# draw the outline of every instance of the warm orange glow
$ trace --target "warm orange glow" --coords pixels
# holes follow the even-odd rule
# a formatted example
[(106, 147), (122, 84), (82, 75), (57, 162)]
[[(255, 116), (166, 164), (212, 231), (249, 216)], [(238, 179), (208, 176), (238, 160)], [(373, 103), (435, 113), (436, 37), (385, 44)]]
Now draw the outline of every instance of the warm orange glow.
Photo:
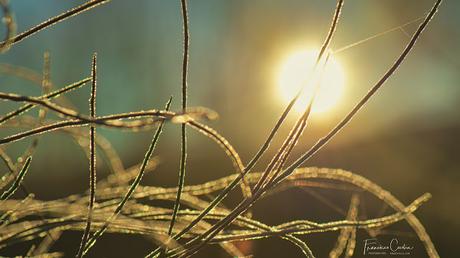
[[(312, 113), (321, 113), (332, 110), (339, 102), (344, 90), (345, 76), (342, 68), (338, 61), (331, 55), (325, 67), (320, 62), (315, 72), (313, 72), (314, 66), (319, 50), (310, 49), (306, 50), (297, 51), (288, 55), (280, 67), (278, 77), (278, 83), (279, 93), (283, 101), (287, 103), (292, 99), (301, 87), (306, 87), (293, 109), (297, 111), (303, 112), (311, 98), (316, 80), (320, 80), (319, 90), (313, 104)], [(324, 67), (324, 70), (320, 76), (322, 68)]]

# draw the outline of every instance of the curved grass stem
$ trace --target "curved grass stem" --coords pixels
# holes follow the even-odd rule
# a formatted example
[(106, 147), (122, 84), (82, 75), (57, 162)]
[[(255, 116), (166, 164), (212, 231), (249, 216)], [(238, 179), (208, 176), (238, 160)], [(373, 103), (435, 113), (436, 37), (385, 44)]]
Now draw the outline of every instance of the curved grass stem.
[[(88, 210), (88, 214), (87, 218), (86, 227), (83, 234), (79, 249), (76, 257), (81, 258), (84, 254), (84, 250), (90, 233), (94, 206), (96, 199), (96, 151), (95, 144), (96, 132), (94, 126), (90, 126), (90, 185), (89, 183), (90, 190)], [(97, 56), (98, 55), (94, 54), (92, 60), (92, 67), (91, 71), (92, 79), (91, 94), (89, 102), (90, 117), (94, 118), (96, 115), (96, 99), (97, 77)]]

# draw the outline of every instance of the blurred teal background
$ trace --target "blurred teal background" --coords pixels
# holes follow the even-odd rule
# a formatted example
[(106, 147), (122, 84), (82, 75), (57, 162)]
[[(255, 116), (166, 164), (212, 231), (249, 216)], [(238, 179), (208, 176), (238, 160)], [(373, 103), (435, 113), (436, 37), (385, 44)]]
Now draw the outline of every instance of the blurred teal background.
[[(440, 10), (402, 66), (377, 95), (334, 140), (307, 165), (344, 168), (365, 176), (386, 188), (407, 203), (424, 192), (431, 192), (435, 197), (418, 212), (443, 257), (454, 249), (453, 229), (460, 230), (458, 198), (460, 194), (460, 171), (458, 161), (460, 137), (460, 72), (460, 29), (460, 1), (445, 0)], [(290, 50), (310, 46), (320, 46), (326, 34), (336, 1), (305, 0), (205, 1), (191, 1), (189, 5), (190, 31), (189, 106), (207, 106), (220, 114), (220, 119), (209, 123), (230, 141), (240, 153), (245, 163), (249, 160), (268, 134), (285, 105), (280, 99), (276, 90), (276, 69)], [(49, 51), (51, 56), (51, 77), (54, 84), (60, 87), (89, 76), (92, 52), (98, 53), (98, 73), (97, 114), (102, 115), (153, 108), (162, 108), (170, 95), (174, 95), (173, 110), (180, 110), (180, 76), (182, 56), (182, 25), (178, 1), (156, 0), (114, 1), (67, 20), (28, 38), (0, 56), (0, 62), (41, 71), (44, 51)], [(298, 156), (337, 122), (388, 68), (403, 49), (409, 38), (402, 31), (397, 30), (337, 54), (346, 74), (345, 94), (340, 105), (331, 112), (314, 117), (294, 156)], [(26, 182), (39, 198), (55, 198), (82, 191), (87, 187), (87, 163), (84, 153), (62, 134), (50, 134), (43, 137)], [(426, 0), (355, 0), (346, 2), (331, 49), (336, 49), (403, 24), (424, 15), (434, 2)], [(197, 183), (227, 175), (232, 171), (230, 163), (216, 145), (190, 129), (187, 183)], [(40, 0), (11, 0), (19, 32), (85, 1)], [(158, 170), (146, 178), (145, 184), (176, 185), (179, 160), (179, 126), (169, 124), (156, 152), (163, 162)], [(99, 132), (108, 138), (122, 157), (126, 167), (139, 163), (151, 137), (151, 132), (134, 133), (98, 128)], [(29, 82), (0, 73), (1, 91), (40, 96), (40, 88)], [(89, 86), (67, 95), (81, 112), (86, 113), (88, 108)], [(25, 141), (9, 145), (7, 150), (12, 156), (19, 155), (27, 145)], [(2, 102), (0, 112), (5, 113), (16, 106)], [(99, 162), (101, 177), (108, 172), (103, 163)], [(415, 32), (416, 23), (404, 28), (409, 33)], [(6, 136), (11, 130), (2, 130), (1, 135)], [(293, 115), (288, 122), (295, 122)]]

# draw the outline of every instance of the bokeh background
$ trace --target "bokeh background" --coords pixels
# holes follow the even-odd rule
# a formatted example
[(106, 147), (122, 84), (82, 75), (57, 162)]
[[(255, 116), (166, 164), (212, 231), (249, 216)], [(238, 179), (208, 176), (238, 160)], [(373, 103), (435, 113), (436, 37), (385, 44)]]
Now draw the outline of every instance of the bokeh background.
[[(338, 136), (305, 165), (347, 169), (366, 177), (383, 186), (406, 204), (425, 192), (433, 193), (433, 198), (416, 213), (427, 229), (442, 257), (451, 257), (459, 246), (455, 234), (460, 228), (458, 198), (460, 194), (460, 166), (458, 161), (460, 138), (460, 57), (459, 2), (446, 0), (406, 61), (384, 87)], [(285, 55), (294, 50), (320, 46), (327, 32), (336, 1), (305, 0), (265, 1), (232, 0), (196, 1), (190, 0), (189, 7), (191, 41), (189, 79), (189, 106), (206, 106), (218, 112), (221, 119), (209, 123), (231, 142), (246, 162), (252, 157), (285, 107), (277, 89), (276, 71)], [(180, 109), (180, 76), (182, 53), (182, 28), (179, 1), (154, 0), (114, 1), (67, 20), (25, 40), (0, 57), (0, 62), (41, 71), (44, 51), (49, 51), (51, 56), (51, 80), (59, 87), (89, 76), (92, 52), (98, 52), (98, 93), (97, 111), (99, 115), (162, 107), (170, 95), (174, 95), (173, 108)], [(403, 49), (409, 37), (400, 30), (396, 30), (337, 54), (346, 76), (345, 93), (340, 103), (330, 112), (314, 116), (293, 156), (297, 157), (322, 135), (328, 131), (381, 76)], [(84, 153), (66, 136), (56, 133), (43, 136), (25, 183), (41, 199), (52, 199), (84, 191), (87, 187), (88, 166)], [(434, 2), (430, 0), (355, 0), (346, 2), (331, 49), (336, 49), (398, 26), (425, 14)], [(256, 205), (255, 215), (272, 224), (299, 218), (333, 219), (340, 215), (303, 191), (289, 191)], [(232, 172), (231, 163), (214, 143), (189, 129), (189, 154), (186, 183), (198, 183), (228, 175)], [(160, 167), (145, 178), (143, 184), (173, 186), (177, 181), (180, 150), (179, 125), (168, 125), (156, 152), (161, 161)], [(84, 1), (40, 0), (11, 0), (11, 6), (16, 18), (19, 33)], [(140, 162), (151, 138), (151, 132), (132, 133), (106, 129), (99, 129), (113, 144), (127, 167)], [(94, 249), (93, 257), (123, 257), (145, 254), (151, 244), (139, 237), (123, 237), (107, 234)], [(265, 240), (252, 243), (252, 252), (258, 257), (301, 256), (297, 250), (279, 240)], [(15, 78), (0, 71), (1, 91), (39, 96), (40, 88), (28, 81)], [(326, 256), (336, 236), (324, 234), (306, 239), (319, 258)], [(87, 113), (89, 86), (67, 95), (79, 110)], [(77, 249), (80, 233), (76, 233), (57, 243), (56, 248)], [(15, 157), (24, 151), (28, 140), (7, 146), (8, 153)], [(407, 241), (414, 244), (419, 251), (414, 257), (424, 257), (423, 248), (411, 234), (407, 234)], [(347, 205), (341, 197), (323, 192), (333, 202)], [(0, 106), (1, 113), (11, 110), (15, 105), (3, 102)], [(358, 235), (357, 258), (360, 254), (365, 234)], [(109, 173), (103, 163), (99, 162), (99, 178)], [(130, 251), (112, 247), (121, 241), (128, 244)], [(219, 256), (217, 249), (209, 248), (202, 255)], [(410, 34), (418, 27), (416, 23), (403, 28)], [(3, 137), (12, 131), (3, 128), (0, 133)], [(288, 122), (292, 124), (296, 119), (293, 113)], [(260, 164), (267, 164), (268, 154)], [(409, 228), (403, 226), (401, 231), (410, 232)], [(285, 135), (290, 127), (286, 126), (282, 131)]]

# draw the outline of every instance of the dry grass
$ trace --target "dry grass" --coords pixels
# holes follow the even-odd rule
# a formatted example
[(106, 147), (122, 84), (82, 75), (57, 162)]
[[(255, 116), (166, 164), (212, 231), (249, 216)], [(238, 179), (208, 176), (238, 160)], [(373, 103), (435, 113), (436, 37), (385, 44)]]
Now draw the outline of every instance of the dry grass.
[[(296, 95), (285, 109), (264, 143), (248, 164), (244, 165), (237, 151), (221, 134), (198, 120), (216, 119), (216, 114), (207, 108), (189, 108), (187, 104), (187, 77), (190, 37), (186, 0), (181, 0), (181, 10), (184, 28), (182, 74), (182, 111), (174, 112), (169, 110), (171, 98), (164, 109), (129, 112), (98, 117), (95, 110), (96, 96), (96, 55), (94, 55), (91, 68), (91, 76), (55, 90), (49, 79), (49, 56), (45, 55), (43, 78), (39, 80), (33, 71), (6, 65), (2, 66), (4, 72), (40, 83), (43, 89), (43, 95), (36, 97), (0, 92), (0, 98), (6, 101), (24, 103), (20, 107), (2, 116), (0, 122), (2, 128), (12, 127), (24, 130), (0, 139), (0, 156), (9, 169), (0, 183), (2, 189), (0, 210), (1, 214), (0, 248), (36, 239), (42, 239), (41, 243), (21, 255), (51, 257), (69, 255), (68, 249), (58, 253), (48, 253), (51, 247), (64, 231), (71, 230), (83, 231), (83, 235), (77, 257), (86, 255), (105, 232), (142, 235), (154, 242), (151, 253), (146, 253), (146, 257), (187, 257), (197, 253), (207, 244), (218, 244), (232, 256), (244, 256), (232, 242), (278, 237), (288, 241), (302, 250), (306, 257), (315, 257), (310, 248), (299, 236), (329, 231), (338, 231), (338, 239), (329, 257), (352, 257), (356, 244), (356, 230), (361, 229), (367, 230), (386, 227), (396, 222), (404, 220), (411, 226), (425, 247), (429, 257), (440, 257), (423, 226), (413, 213), (418, 207), (429, 199), (430, 195), (426, 193), (407, 206), (376, 184), (358, 175), (346, 171), (322, 168), (300, 167), (314, 155), (347, 125), (401, 65), (436, 12), (441, 1), (437, 1), (423, 20), (403, 51), (381, 78), (341, 121), (334, 128), (291, 164), (287, 164), (288, 159), (308, 124), (313, 97), (264, 171), (260, 173), (251, 171), (271, 144), (301, 92)], [(20, 187), (27, 191), (21, 180), (26, 176), (40, 135), (59, 131), (68, 134), (88, 155), (90, 171), (89, 192), (52, 201), (39, 201), (31, 193), (24, 200), (15, 200), (10, 198)], [(351, 192), (349, 209), (343, 220), (321, 223), (305, 220), (298, 220), (278, 225), (267, 225), (252, 217), (250, 209), (257, 201), (287, 189), (296, 187), (312, 189), (318, 187), (336, 191)], [(234, 165), (235, 174), (199, 185), (186, 185), (187, 127), (194, 129), (216, 142), (225, 152)], [(152, 157), (165, 121), (181, 125), (181, 159), (177, 187), (173, 188), (146, 186), (141, 185), (142, 176), (148, 171), (155, 169), (156, 161)], [(156, 128), (152, 141), (140, 165), (128, 169), (124, 168), (122, 161), (107, 139), (100, 135), (96, 135), (96, 128), (101, 126), (130, 131), (151, 131)], [(22, 33), (15, 35), (15, 24), (7, 1), (1, 0), (0, 4), (4, 13), (7, 36), (0, 46), (0, 51), (6, 51), (23, 40), (59, 22), (110, 1), (106, 0), (93, 0), (52, 18)], [(360, 221), (357, 214), (360, 203), (359, 192), (369, 192), (396, 211), (391, 215)], [(53, 103), (54, 98), (64, 98), (66, 93), (79, 89), (91, 81), (90, 115)], [(331, 25), (317, 59), (315, 69), (321, 70), (328, 59), (328, 49), (338, 25), (344, 2), (339, 0), (333, 15)], [(31, 137), (36, 139), (16, 164), (2, 148), (7, 145)], [(114, 175), (100, 179), (96, 188), (96, 153), (97, 149)], [(220, 204), (236, 186), (241, 186), (243, 198), (235, 208), (229, 209)], [(145, 200), (166, 200), (174, 204), (170, 207), (159, 207), (145, 204)], [(29, 116), (26, 112), (39, 106), (41, 111), (38, 117)], [(57, 120), (46, 118), (46, 112), (56, 112), (63, 119)], [(206, 196), (215, 196), (208, 202)], [(98, 101), (105, 101), (102, 95)], [(90, 127), (89, 132), (83, 127)]]

